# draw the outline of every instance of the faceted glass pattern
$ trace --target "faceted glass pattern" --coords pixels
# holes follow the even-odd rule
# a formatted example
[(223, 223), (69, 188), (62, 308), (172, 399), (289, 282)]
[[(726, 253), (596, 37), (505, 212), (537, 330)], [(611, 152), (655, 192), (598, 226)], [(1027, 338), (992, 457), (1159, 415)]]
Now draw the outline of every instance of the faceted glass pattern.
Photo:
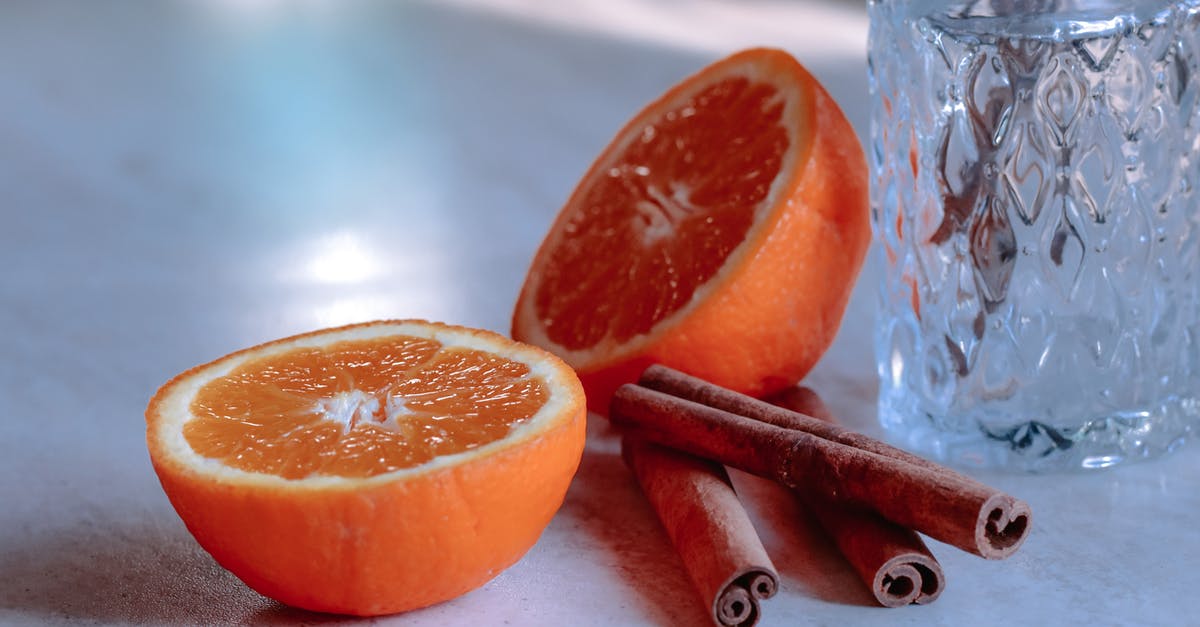
[(895, 440), (925, 454), (958, 464), (1043, 470), (1070, 467), (1101, 467), (1168, 451), (1187, 439), (1200, 413), (1200, 246), (1200, 114), (1200, 3), (1135, 2), (1104, 9), (1106, 4), (1018, 0), (953, 3), (912, 0), (872, 0), (870, 44), (872, 211), (885, 268), (876, 341), (880, 380), (880, 419)]

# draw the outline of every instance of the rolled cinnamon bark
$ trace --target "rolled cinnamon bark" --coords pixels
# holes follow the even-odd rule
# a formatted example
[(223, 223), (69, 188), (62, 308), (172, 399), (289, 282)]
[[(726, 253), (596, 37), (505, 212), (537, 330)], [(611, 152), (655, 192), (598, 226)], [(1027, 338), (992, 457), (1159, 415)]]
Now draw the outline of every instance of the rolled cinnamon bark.
[(1011, 555), (1026, 538), (1031, 513), (1025, 502), (936, 466), (912, 464), (801, 431), (777, 426), (628, 383), (620, 387), (612, 398), (610, 416), (613, 423), (635, 429), (648, 440), (779, 481), (790, 488), (804, 488), (829, 499), (870, 508), (888, 520), (985, 558), (998, 559)]
[[(815, 516), (822, 527), (834, 540), (840, 551), (873, 594), (879, 603), (887, 607), (898, 607), (912, 603), (925, 604), (933, 602), (944, 589), (945, 578), (940, 565), (916, 532), (896, 525), (869, 511), (833, 503), (802, 489), (797, 491), (798, 497)], [(768, 399), (771, 403), (835, 425), (837, 421), (814, 390), (804, 387), (791, 387)]]
[[(722, 387), (656, 363), (645, 370), (639, 382), (642, 386), (725, 411), (775, 425), (806, 432), (828, 440), (887, 457), (927, 470), (958, 484), (960, 488), (974, 493), (995, 492), (992, 488), (966, 475), (876, 439), (812, 417)], [(1010, 497), (996, 501), (988, 514), (987, 522), (979, 531), (980, 556), (990, 559), (1002, 559), (1012, 554), (1020, 546), (1028, 532), (1031, 515), (1028, 505)]]
[(933, 602), (943, 592), (945, 579), (941, 567), (914, 532), (887, 521), (872, 512), (843, 504), (834, 503), (801, 491), (798, 496), (815, 516), (820, 524), (834, 540), (840, 551), (879, 603), (886, 607), (899, 607), (913, 603), (926, 604)]
[(639, 381), (642, 386), (691, 401), (778, 426), (806, 432), (836, 442), (895, 459), (953, 477), (962, 482), (982, 485), (977, 481), (951, 469), (871, 437), (846, 429), (835, 423), (823, 421), (801, 412), (775, 405), (722, 387), (665, 366), (654, 364), (645, 370)]
[(697, 592), (701, 595), (715, 624), (730, 627), (749, 627), (757, 622), (760, 615), (759, 600), (773, 596), (778, 588), (778, 576), (722, 465), (658, 446), (639, 439), (627, 437), (622, 442), (623, 456), (635, 475), (673, 543)]

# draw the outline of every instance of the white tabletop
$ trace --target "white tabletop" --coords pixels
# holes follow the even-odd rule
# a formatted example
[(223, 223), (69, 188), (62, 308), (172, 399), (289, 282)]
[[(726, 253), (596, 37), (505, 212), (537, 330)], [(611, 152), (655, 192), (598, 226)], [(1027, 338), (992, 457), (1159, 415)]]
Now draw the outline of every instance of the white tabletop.
[[(249, 590), (196, 546), (162, 492), (146, 457), (142, 411), (155, 388), (179, 371), (239, 348), (302, 331), (368, 319), (418, 317), (507, 331), (511, 307), (530, 258), (552, 217), (590, 161), (625, 119), (679, 78), (738, 48), (766, 44), (788, 48), (826, 84), (863, 135), (866, 128), (865, 13), (859, 4), (769, 0), (648, 0), (281, 3), (269, 0), (154, 3), (45, 3), (29, 0), (0, 4), (0, 399), (0, 623), (322, 623), (341, 619), (288, 609)], [(1195, 566), (1200, 558), (1200, 445), (1164, 459), (1092, 474), (1036, 476), (985, 474), (981, 478), (1031, 502), (1035, 524), (1026, 546), (1007, 562), (987, 562), (934, 542), (949, 589), (931, 606), (885, 609), (872, 605), (870, 597), (810, 518), (773, 485), (740, 474), (735, 477), (784, 580), (781, 595), (763, 604), (764, 624), (1194, 624)], [(620, 460), (602, 419), (592, 417), (587, 452), (561, 511), (526, 558), (480, 589), (448, 603), (380, 622), (422, 625), (702, 624), (704, 617), (661, 528)], [(871, 336), (877, 270), (867, 268), (834, 348), (808, 379), (850, 426), (876, 434)]]

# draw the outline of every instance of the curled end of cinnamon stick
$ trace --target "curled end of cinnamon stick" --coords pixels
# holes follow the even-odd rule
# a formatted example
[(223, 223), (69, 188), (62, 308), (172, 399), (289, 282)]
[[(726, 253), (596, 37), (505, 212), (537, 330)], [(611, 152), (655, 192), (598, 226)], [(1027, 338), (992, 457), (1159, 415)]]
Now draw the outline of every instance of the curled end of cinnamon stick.
[(975, 532), (976, 542), (981, 556), (988, 559), (1003, 559), (1008, 557), (1018, 549), (1027, 537), (1031, 526), (1031, 509), (1025, 502), (1004, 494), (995, 494), (982, 505)]
[(944, 578), (940, 565), (930, 556), (914, 553), (897, 556), (887, 562), (877, 571), (872, 587), (872, 591), (878, 602), (885, 607), (899, 607), (913, 603), (926, 604), (933, 602), (941, 593), (944, 588)]
[(757, 603), (748, 590), (735, 583), (726, 587), (714, 600), (713, 614), (720, 625), (731, 627), (739, 627), (752, 625), (757, 622), (759, 611)]
[(920, 573), (910, 564), (906, 563), (888, 564), (877, 573), (872, 586), (872, 592), (879, 603), (886, 607), (900, 607), (913, 603), (919, 594), (921, 581)]
[(759, 620), (759, 601), (774, 596), (778, 589), (778, 580), (772, 568), (756, 568), (747, 569), (726, 584), (713, 600), (713, 616), (717, 618), (718, 623), (730, 627), (749, 627)]
[(931, 603), (939, 597), (945, 586), (945, 579), (939, 563), (930, 557), (923, 556), (912, 564), (921, 575), (920, 593), (913, 601), (917, 604), (926, 604)]
[(755, 598), (760, 600), (772, 598), (778, 590), (778, 580), (776, 575), (773, 570), (759, 570), (746, 573), (741, 579), (744, 581), (745, 586)]

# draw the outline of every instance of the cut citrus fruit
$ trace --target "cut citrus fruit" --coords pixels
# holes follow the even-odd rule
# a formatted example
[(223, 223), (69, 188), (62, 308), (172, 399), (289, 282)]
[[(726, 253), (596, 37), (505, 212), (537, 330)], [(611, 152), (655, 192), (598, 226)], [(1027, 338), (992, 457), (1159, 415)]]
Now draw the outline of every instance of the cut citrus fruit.
[(325, 330), (259, 345), (185, 372), (161, 387), (146, 411), (150, 459), (171, 502), (199, 543), (221, 564), (258, 592), (293, 606), (320, 611), (362, 615), (394, 613), (450, 599), (479, 586), (519, 559), (533, 545), (560, 505), (582, 455), (586, 411), (582, 388), (573, 372), (554, 355), (489, 332), (420, 321), (384, 321)]
[(866, 164), (857, 136), (832, 98), (796, 60), (783, 51), (753, 48), (717, 62), (668, 91), (629, 122), (589, 169), (556, 219), (533, 261), (513, 314), (513, 337), (544, 347), (564, 358), (581, 375), (591, 408), (603, 412), (616, 385), (635, 380), (645, 366), (655, 361), (757, 397), (784, 388), (802, 378), (833, 341), (870, 241)]

